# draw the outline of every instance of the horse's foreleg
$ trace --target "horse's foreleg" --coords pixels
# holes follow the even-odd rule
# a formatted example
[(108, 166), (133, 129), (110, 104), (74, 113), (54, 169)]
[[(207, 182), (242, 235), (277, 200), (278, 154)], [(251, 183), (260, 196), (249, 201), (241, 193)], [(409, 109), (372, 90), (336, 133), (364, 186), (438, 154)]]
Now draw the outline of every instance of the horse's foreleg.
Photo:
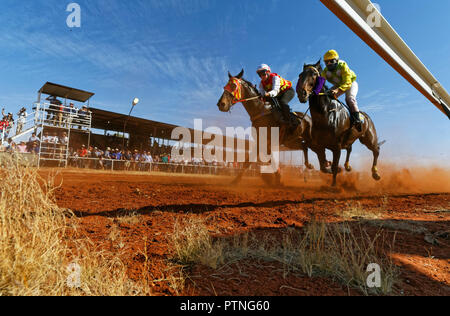
[(352, 150), (352, 146), (350, 146), (345, 150), (347, 150), (346, 161), (344, 167), (345, 165), (345, 170), (349, 172), (353, 171), (352, 170), (352, 168), (349, 163), (350, 157)]
[(332, 185), (333, 187), (336, 186), (336, 181), (337, 175), (339, 172), (339, 163), (341, 154), (341, 150), (333, 150), (333, 161), (332, 166), (333, 180)]
[(302, 148), (304, 155), (304, 159), (306, 168), (309, 169), (314, 169), (314, 166), (313, 165), (309, 163), (308, 150), (308, 146), (305, 144), (303, 144), (303, 148)]
[(327, 163), (326, 157), (325, 148), (321, 148), (319, 149), (317, 148), (313, 150), (316, 152), (316, 153), (318, 157), (321, 172), (329, 174), (332, 173), (330, 169), (328, 168)]

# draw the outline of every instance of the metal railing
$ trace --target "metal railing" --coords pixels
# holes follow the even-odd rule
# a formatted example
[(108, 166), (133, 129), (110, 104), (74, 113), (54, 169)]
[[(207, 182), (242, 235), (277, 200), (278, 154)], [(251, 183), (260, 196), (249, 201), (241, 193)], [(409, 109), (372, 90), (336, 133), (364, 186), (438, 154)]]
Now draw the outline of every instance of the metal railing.
[[(179, 173), (187, 174), (224, 175), (235, 176), (243, 169), (241, 168), (207, 165), (185, 164), (173, 163), (151, 162), (140, 161), (118, 160), (110, 159), (90, 158), (71, 156), (68, 159), (68, 166), (84, 169), (92, 169), (116, 171), (127, 171), (150, 172), (156, 172)], [(251, 168), (246, 171), (247, 176), (256, 176), (260, 174), (259, 168)]]
[[(47, 103), (36, 103), (35, 106), (36, 110), (35, 121), (36, 126), (40, 127), (42, 131), (40, 141), (41, 145), (39, 155), (39, 167), (42, 161), (55, 161), (62, 162), (66, 167), (69, 156), (69, 146), (71, 131), (74, 130), (81, 132), (89, 133), (89, 139), (91, 129), (92, 115), (90, 111), (83, 111), (73, 107), (63, 105), (59, 105)], [(45, 127), (56, 128), (65, 130), (67, 139), (60, 140), (58, 139), (49, 140), (45, 138), (44, 133)]]
[(37, 114), (35, 120), (36, 125), (51, 127), (57, 127), (71, 129), (77, 129), (89, 132), (91, 128), (91, 120), (92, 116), (90, 111), (82, 111), (78, 109), (68, 106), (58, 105), (46, 103), (35, 103)]

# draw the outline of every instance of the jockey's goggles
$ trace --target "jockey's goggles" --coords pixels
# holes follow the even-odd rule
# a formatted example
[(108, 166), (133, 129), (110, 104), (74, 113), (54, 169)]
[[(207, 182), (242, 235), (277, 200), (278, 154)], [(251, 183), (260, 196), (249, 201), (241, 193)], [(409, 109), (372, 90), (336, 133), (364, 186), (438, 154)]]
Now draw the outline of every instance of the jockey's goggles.
[(266, 75), (265, 74), (269, 71), (267, 70), (263, 70), (259, 71), (256, 73), (260, 76)]
[(337, 59), (333, 59), (329, 60), (326, 60), (324, 61), (326, 65), (333, 64), (337, 63), (338, 62)]

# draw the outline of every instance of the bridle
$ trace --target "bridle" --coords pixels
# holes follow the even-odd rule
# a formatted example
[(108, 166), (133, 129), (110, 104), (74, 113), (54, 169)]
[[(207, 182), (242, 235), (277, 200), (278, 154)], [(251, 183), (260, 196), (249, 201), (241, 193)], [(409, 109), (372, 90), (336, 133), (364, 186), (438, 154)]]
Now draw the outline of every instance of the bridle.
[[(260, 98), (260, 96), (253, 97), (244, 99), (240, 99), (242, 98), (242, 85), (240, 79), (234, 78), (230, 78), (230, 80), (226, 86), (224, 88), (225, 91), (230, 93), (232, 95), (233, 99), (232, 101), (233, 105), (238, 103), (243, 102), (254, 100)], [(234, 90), (230, 87), (233, 83), (236, 87)]]
[[(236, 78), (230, 78), (229, 82), (228, 83), (224, 88), (225, 91), (231, 94), (233, 98), (232, 103), (234, 105), (241, 102), (245, 102), (255, 100), (260, 98), (262, 97), (258, 95), (258, 96), (242, 99), (242, 84), (240, 79)], [(263, 117), (272, 113), (271, 111), (264, 111), (259, 114), (253, 117), (250, 117), (250, 119), (253, 123)], [(235, 89), (231, 89), (233, 84), (235, 85)], [(231, 106), (229, 110), (228, 112), (231, 112)]]

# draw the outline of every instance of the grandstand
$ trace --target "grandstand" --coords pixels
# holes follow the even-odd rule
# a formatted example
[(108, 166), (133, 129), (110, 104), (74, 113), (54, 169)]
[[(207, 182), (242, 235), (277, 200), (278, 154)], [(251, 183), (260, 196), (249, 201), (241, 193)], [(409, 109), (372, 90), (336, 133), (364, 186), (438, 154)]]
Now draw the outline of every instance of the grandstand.
[[(75, 151), (84, 145), (87, 149), (96, 147), (105, 149), (108, 147), (120, 149), (122, 151), (130, 150), (147, 151), (153, 155), (170, 154), (175, 141), (171, 139), (172, 130), (179, 126), (130, 116), (90, 107), (91, 98), (95, 95), (94, 93), (50, 82), (46, 82), (39, 90), (37, 100), (34, 104), (32, 113), (28, 113), (20, 129), (12, 126), (8, 135), (2, 134), (2, 140), (7, 137), (16, 143), (22, 142), (29, 142), (30, 137), (34, 132), (39, 142), (38, 151), (36, 155), (37, 166), (56, 166), (67, 167)], [(189, 128), (192, 138), (189, 145), (193, 153), (198, 146), (202, 148), (209, 143), (211, 139), (202, 139), (202, 143), (197, 143), (194, 137), (194, 130)], [(230, 139), (221, 135), (211, 135), (215, 138), (223, 136), (223, 144), (234, 144), (233, 148), (235, 159), (238, 153), (235, 149), (238, 142), (237, 138)], [(84, 103), (83, 109), (76, 109), (73, 105), (73, 101)], [(250, 148), (249, 140), (245, 141), (247, 152)], [(225, 156), (228, 149), (224, 147), (223, 151)]]

